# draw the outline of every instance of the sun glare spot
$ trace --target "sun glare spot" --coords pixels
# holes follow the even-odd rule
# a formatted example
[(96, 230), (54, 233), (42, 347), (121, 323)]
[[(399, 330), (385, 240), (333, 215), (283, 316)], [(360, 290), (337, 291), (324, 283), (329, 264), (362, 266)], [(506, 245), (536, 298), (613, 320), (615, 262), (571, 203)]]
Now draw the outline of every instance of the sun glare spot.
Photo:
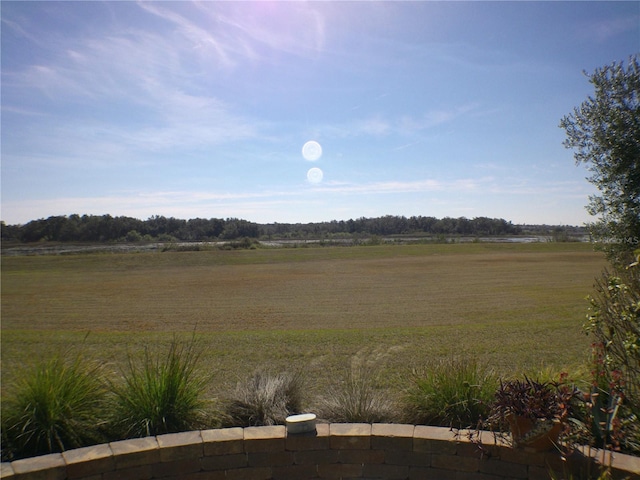
[(319, 159), (322, 155), (322, 148), (320, 144), (316, 141), (311, 140), (305, 143), (302, 148), (302, 154), (304, 158), (308, 161), (315, 161)]

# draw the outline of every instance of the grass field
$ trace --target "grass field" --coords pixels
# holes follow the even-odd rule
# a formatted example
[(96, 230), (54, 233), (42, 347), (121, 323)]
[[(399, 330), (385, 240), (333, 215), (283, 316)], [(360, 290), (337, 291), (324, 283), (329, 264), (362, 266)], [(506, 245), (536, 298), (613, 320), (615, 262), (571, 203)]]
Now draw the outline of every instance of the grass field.
[(130, 354), (140, 354), (145, 345), (161, 348), (168, 345), (175, 335), (189, 337), (194, 330), (204, 350), (203, 363), (212, 375), (211, 395), (222, 395), (257, 368), (267, 366), (277, 369), (308, 368), (312, 386), (319, 392), (356, 358), (381, 362), (388, 386), (400, 388), (412, 367), (437, 357), (470, 356), (492, 365), (505, 376), (525, 371), (574, 369), (586, 364), (590, 342), (581, 330), (593, 281), (605, 265), (604, 258), (587, 244), (472, 244), (260, 249), (256, 250), (2, 257), (2, 380), (5, 387), (29, 360), (73, 345), (115, 369)]

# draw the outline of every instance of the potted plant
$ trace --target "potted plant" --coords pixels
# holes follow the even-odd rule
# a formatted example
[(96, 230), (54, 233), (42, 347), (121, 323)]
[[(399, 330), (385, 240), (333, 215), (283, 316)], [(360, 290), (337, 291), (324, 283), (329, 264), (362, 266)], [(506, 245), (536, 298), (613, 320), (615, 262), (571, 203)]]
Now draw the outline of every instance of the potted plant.
[(571, 408), (572, 399), (577, 395), (578, 390), (560, 383), (535, 381), (525, 377), (524, 380), (501, 381), (487, 422), (495, 428), (509, 428), (513, 445), (536, 451), (547, 451), (558, 444), (558, 439), (567, 424)]

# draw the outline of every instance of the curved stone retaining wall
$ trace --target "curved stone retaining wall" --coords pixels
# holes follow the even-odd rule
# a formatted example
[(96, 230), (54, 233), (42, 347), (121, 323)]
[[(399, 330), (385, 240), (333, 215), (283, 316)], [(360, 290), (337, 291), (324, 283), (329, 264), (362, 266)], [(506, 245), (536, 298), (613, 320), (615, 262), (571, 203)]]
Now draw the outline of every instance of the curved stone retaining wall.
[[(522, 479), (534, 480), (549, 479), (551, 470), (559, 473), (558, 478), (598, 478), (597, 454), (576, 453), (564, 461), (557, 453), (531, 453), (494, 443), (492, 435), (484, 435), (485, 453), (465, 438), (455, 438), (449, 429), (435, 427), (391, 424), (319, 424), (315, 434), (286, 435), (285, 426), (234, 428), (196, 431), (114, 442), (2, 464), (2, 479), (21, 480), (144, 480), (291, 479), (450, 479), (489, 480)], [(640, 479), (640, 458), (610, 453), (606, 461), (611, 463), (615, 478)]]

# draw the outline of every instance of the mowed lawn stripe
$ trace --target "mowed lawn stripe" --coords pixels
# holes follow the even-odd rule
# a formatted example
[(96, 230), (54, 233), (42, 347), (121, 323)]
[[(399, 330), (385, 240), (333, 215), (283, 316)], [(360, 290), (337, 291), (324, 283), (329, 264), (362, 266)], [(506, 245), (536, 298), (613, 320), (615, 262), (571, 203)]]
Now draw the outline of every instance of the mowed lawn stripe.
[(173, 334), (188, 334), (195, 330), (207, 345), (207, 358), (220, 382), (231, 382), (234, 377), (265, 364), (284, 367), (304, 364), (324, 382), (359, 350), (379, 351), (396, 371), (429, 356), (465, 354), (484, 358), (500, 368), (511, 369), (551, 362), (556, 365), (582, 362), (587, 355), (588, 340), (581, 330), (587, 307), (585, 298), (606, 261), (586, 244), (541, 244), (529, 245), (460, 244), (224, 251), (24, 257), (2, 258), (2, 379), (9, 378), (32, 354), (80, 343), (87, 332), (86, 348), (107, 361), (118, 362), (129, 351), (147, 343), (165, 345)]
[[(200, 258), (205, 265), (211, 253), (119, 255), (103, 255), (91, 258), (87, 267), (74, 258), (75, 269), (65, 268), (66, 257), (56, 257), (62, 268), (35, 269), (32, 275), (18, 267), (20, 259), (4, 259), (2, 292), (3, 329), (19, 328), (27, 324), (31, 329), (132, 330), (185, 331), (197, 326), (201, 330), (361, 328), (458, 324), (488, 320), (503, 321), (519, 315), (532, 321), (552, 317), (557, 309), (564, 314), (579, 314), (584, 296), (589, 292), (595, 276), (604, 263), (599, 255), (591, 252), (544, 252), (432, 255), (428, 246), (423, 246), (424, 254), (377, 258), (375, 254), (364, 258), (333, 258), (289, 262), (202, 266), (192, 260)], [(155, 257), (164, 262), (166, 256), (175, 261), (161, 267), (132, 259), (131, 268), (126, 268), (127, 257)], [(333, 248), (358, 253), (367, 248)], [(121, 266), (113, 269), (110, 256)], [(578, 308), (566, 310), (568, 303)], [(397, 246), (385, 248), (403, 250)]]

